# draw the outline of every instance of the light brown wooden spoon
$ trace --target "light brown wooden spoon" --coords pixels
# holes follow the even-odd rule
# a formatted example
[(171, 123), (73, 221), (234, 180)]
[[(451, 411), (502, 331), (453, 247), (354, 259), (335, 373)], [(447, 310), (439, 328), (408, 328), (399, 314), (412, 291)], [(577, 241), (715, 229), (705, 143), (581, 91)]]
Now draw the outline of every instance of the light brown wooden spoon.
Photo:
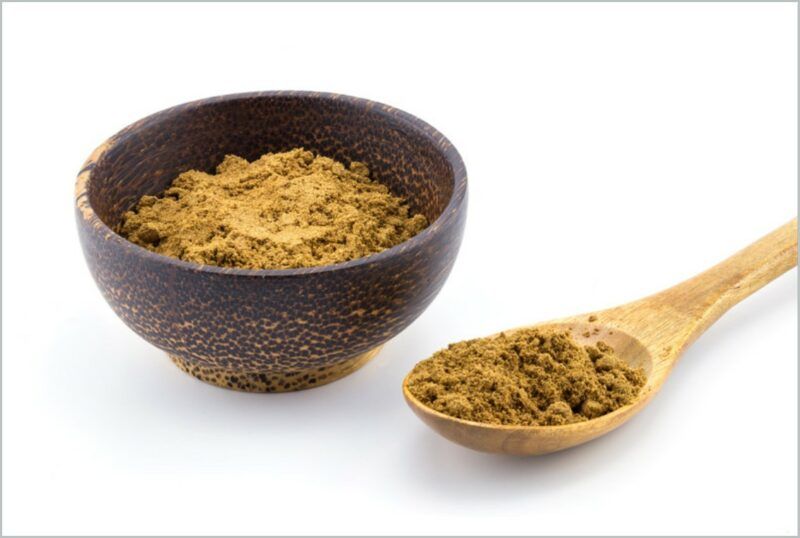
[(567, 425), (538, 427), (493, 425), (457, 419), (428, 408), (416, 399), (407, 388), (408, 376), (403, 383), (403, 392), (407, 402), (416, 415), (437, 432), (452, 441), (480, 451), (521, 455), (535, 455), (548, 453), (581, 444), (607, 433), (624, 423), (644, 407), (658, 391), (684, 350), (728, 309), (785, 272), (797, 265), (797, 222), (796, 218), (731, 257), (697, 276), (664, 291), (637, 301), (606, 310), (552, 321), (537, 325), (541, 328), (568, 328), (579, 344), (590, 344), (602, 340), (613, 347), (618, 356), (634, 367), (643, 367), (648, 379), (634, 402), (611, 413), (591, 420)]

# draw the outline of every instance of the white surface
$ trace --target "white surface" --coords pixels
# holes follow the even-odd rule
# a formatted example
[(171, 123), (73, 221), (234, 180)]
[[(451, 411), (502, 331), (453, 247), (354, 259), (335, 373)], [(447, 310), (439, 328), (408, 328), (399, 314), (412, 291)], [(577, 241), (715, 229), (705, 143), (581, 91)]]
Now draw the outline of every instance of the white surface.
[[(3, 533), (789, 533), (797, 533), (797, 271), (785, 275), (731, 311), (690, 349), (654, 402), (625, 428), (583, 447), (537, 459), (514, 459), (471, 452), (436, 436), (411, 414), (402, 400), (400, 382), (412, 365), (447, 343), (527, 323), (618, 304), (654, 292), (701, 271), (791, 218), (797, 211), (797, 6), (792, 4), (344, 5), (36, 5), (3, 5)], [(190, 378), (124, 326), (101, 299), (82, 260), (73, 221), (73, 179), (84, 159), (105, 137), (146, 114), (194, 98), (256, 89), (318, 89), (359, 95), (391, 104), (427, 120), (446, 134), (461, 151), (470, 173), (470, 206), (465, 242), (452, 276), (433, 305), (372, 362), (344, 380), (311, 391), (281, 395), (253, 395), (220, 390)]]

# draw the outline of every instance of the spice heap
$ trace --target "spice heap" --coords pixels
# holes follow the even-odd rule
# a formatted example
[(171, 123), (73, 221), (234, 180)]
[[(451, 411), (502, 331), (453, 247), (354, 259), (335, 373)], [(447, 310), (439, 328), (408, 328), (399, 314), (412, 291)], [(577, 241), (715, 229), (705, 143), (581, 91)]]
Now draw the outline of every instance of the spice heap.
[(135, 208), (124, 215), (118, 232), (129, 240), (152, 251), (189, 261), (218, 266), (257, 269), (299, 268), (339, 263), (377, 253), (411, 238), (427, 226), (426, 218), (421, 214), (411, 215), (404, 200), (392, 194), (386, 186), (371, 180), (367, 165), (353, 161), (348, 168), (334, 160), (299, 148), (287, 152), (267, 154), (252, 162), (229, 154), (213, 174), (193, 170), (182, 173), (160, 197), (143, 196)]
[(647, 379), (642, 369), (633, 369), (615, 355), (613, 349), (601, 341), (594, 346), (579, 346), (568, 332), (545, 331), (533, 328), (520, 330), (508, 335), (465, 341), (453, 344), (416, 365), (408, 380), (408, 390), (423, 404), (442, 413), (461, 419), (493, 424), (542, 426), (560, 425), (583, 421), (601, 416), (632, 402)]

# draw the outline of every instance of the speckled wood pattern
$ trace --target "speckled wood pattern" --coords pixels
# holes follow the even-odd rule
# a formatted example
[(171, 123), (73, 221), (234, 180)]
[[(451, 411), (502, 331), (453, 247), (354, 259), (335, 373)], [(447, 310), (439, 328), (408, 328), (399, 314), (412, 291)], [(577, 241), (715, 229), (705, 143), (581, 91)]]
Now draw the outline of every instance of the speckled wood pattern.
[[(431, 126), (410, 115), (389, 106), (349, 96), (307, 92), (262, 92), (217, 97), (180, 105), (144, 118), (119, 132), (96, 149), (79, 172), (76, 187), (76, 216), (83, 251), (97, 286), (118, 316), (141, 337), (168, 353), (177, 366), (204, 381), (239, 390), (263, 392), (294, 390), (325, 384), (355, 370), (375, 354), (378, 348), (414, 321), (438, 294), (454, 263), (462, 237), (466, 215), (467, 179), (463, 162), (452, 144)], [(432, 224), (411, 240), (372, 256), (330, 266), (281, 270), (248, 270), (205, 266), (163, 256), (134, 245), (112, 231), (122, 216), (144, 194), (159, 195), (178, 174), (189, 169), (212, 171), (227, 153), (254, 159), (270, 151), (282, 151), (301, 146), (347, 164), (354, 160), (368, 163), (372, 177), (408, 199), (412, 211), (423, 213)]]

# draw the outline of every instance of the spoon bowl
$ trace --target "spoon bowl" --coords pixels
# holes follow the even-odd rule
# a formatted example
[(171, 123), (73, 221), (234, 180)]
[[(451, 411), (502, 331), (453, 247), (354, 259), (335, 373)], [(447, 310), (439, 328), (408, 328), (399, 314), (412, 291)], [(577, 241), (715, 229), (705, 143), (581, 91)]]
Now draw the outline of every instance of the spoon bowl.
[[(544, 330), (568, 330), (579, 345), (592, 345), (601, 341), (612, 347), (618, 357), (634, 368), (642, 368), (647, 378), (634, 402), (605, 415), (586, 421), (557, 426), (522, 426), (489, 424), (455, 418), (425, 406), (408, 389), (409, 374), (403, 382), (403, 393), (406, 401), (416, 415), (437, 433), (454, 442), (479, 451), (517, 455), (540, 455), (579, 445), (605, 434), (622, 425), (647, 405), (659, 390), (683, 351), (728, 309), (772, 280), (797, 265), (797, 220), (794, 219), (733, 256), (699, 275), (676, 286), (641, 300), (606, 310), (552, 321), (532, 326)], [(522, 328), (505, 331), (509, 335)]]
[[(660, 382), (656, 384), (657, 377), (652, 375), (654, 362), (652, 352), (634, 337), (610, 325), (604, 325), (598, 320), (592, 324), (584, 317), (540, 324), (534, 327), (542, 330), (569, 331), (580, 346), (593, 345), (601, 341), (611, 346), (618, 357), (632, 367), (643, 369), (647, 379), (635, 402), (593, 420), (558, 426), (519, 426), (488, 424), (454, 418), (426, 406), (415, 397), (408, 388), (409, 373), (403, 383), (403, 393), (407, 403), (418, 417), (439, 434), (454, 442), (480, 451), (518, 455), (539, 455), (560, 450), (583, 443), (609, 432), (624, 423), (641, 409), (657, 391)], [(523, 328), (517, 328), (504, 333), (509, 335)]]

